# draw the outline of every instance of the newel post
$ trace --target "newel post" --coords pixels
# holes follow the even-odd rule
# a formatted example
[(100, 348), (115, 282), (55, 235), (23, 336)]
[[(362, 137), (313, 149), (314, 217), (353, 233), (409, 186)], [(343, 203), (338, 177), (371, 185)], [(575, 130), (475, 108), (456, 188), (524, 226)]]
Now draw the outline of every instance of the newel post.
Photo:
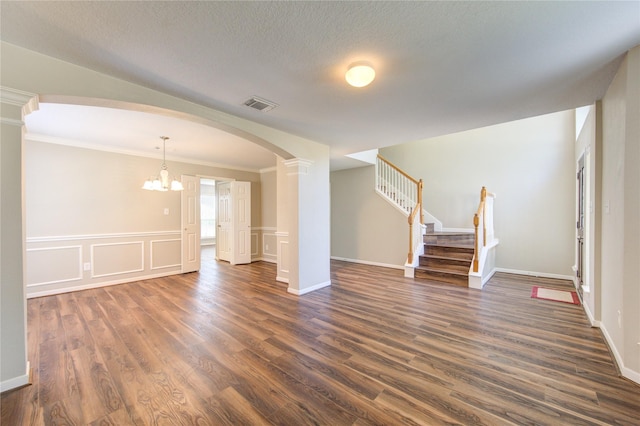
[(476, 213), (473, 220), (475, 231), (475, 249), (474, 247), (475, 253), (473, 263), (473, 270), (474, 272), (478, 272), (478, 267), (479, 247), (478, 234), (479, 218), (477, 213)]
[(424, 180), (420, 179), (418, 185), (418, 201), (420, 208), (420, 224), (424, 224), (424, 215), (423, 196), (423, 181)]

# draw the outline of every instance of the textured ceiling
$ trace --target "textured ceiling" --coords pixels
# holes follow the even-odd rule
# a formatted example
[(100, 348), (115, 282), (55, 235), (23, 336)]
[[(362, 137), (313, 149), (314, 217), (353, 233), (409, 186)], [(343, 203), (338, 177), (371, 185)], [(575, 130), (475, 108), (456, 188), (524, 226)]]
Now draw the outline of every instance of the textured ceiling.
[[(208, 106), (326, 144), (332, 147), (332, 169), (353, 165), (342, 156), (351, 153), (582, 106), (602, 97), (625, 51), (640, 43), (640, 2), (568, 2), (365, 2), (152, 2), (15, 2), (4, 0), (0, 3), (2, 40)], [(356, 89), (343, 82), (348, 64), (365, 59), (375, 66), (378, 76), (368, 88)], [(241, 105), (255, 95), (280, 104), (276, 109), (264, 114)]]

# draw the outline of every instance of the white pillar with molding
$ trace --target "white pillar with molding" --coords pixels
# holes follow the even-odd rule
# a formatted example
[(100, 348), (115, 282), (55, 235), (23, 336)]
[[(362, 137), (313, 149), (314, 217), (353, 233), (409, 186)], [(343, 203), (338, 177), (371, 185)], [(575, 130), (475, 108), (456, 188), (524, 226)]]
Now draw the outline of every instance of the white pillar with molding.
[(297, 158), (283, 161), (287, 177), (287, 208), (288, 224), (289, 286), (287, 291), (293, 294), (300, 295), (331, 285), (330, 272), (330, 204), (329, 166), (328, 161), (314, 161)]
[(5, 87), (0, 87), (1, 122), (0, 147), (0, 194), (1, 198), (0, 211), (0, 332), (2, 339), (0, 350), (0, 391), (4, 391), (22, 386), (29, 383), (29, 364), (27, 356), (26, 331), (26, 302), (24, 282), (25, 230), (24, 198), (22, 189), (23, 163), (23, 138), (24, 126), (23, 117), (38, 108), (37, 95)]

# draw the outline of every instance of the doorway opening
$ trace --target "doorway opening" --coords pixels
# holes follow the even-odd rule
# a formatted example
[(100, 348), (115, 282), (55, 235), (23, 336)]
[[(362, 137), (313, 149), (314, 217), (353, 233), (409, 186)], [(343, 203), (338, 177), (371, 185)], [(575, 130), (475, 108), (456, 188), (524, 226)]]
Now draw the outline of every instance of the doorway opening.
[(216, 182), (214, 179), (204, 178), (200, 178), (200, 196), (201, 240), (201, 246), (212, 246), (215, 250), (216, 240), (216, 221), (217, 217), (216, 202)]

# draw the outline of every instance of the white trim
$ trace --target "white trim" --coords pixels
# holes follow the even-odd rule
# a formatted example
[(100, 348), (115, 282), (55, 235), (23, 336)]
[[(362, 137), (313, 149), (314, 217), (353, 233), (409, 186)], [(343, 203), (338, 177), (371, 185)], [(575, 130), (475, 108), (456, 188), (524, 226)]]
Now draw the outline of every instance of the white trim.
[(18, 127), (22, 127), (25, 123), (21, 120), (2, 117), (0, 119), (0, 123), (6, 125), (8, 125)]
[(26, 284), (26, 288), (36, 287), (40, 286), (60, 283), (64, 282), (77, 281), (83, 279), (83, 265), (82, 250), (82, 246), (78, 245), (71, 246), (48, 247), (36, 248), (30, 248), (25, 250), (26, 252), (45, 251), (53, 250), (76, 249), (78, 250), (78, 276), (76, 277), (68, 278), (60, 280), (56, 280), (44, 282), (39, 282), (28, 284)]
[(273, 172), (277, 170), (277, 167), (275, 166), (270, 167), (264, 168), (259, 170), (259, 173), (264, 173)]
[(276, 279), (276, 281), (289, 284), (289, 278), (285, 277), (277, 276)]
[(30, 379), (30, 363), (31, 362), (27, 361), (26, 368), (26, 373), (23, 375), (8, 379), (4, 381), (0, 382), (0, 392), (4, 392), (13, 389), (30, 384), (31, 384)]
[(251, 247), (249, 248), (253, 247), (254, 238), (255, 236), (255, 244), (256, 250), (254, 253), (253, 249), (250, 254), (252, 256), (256, 255), (256, 256), (260, 254), (260, 251), (259, 236), (257, 232), (251, 232), (250, 234), (251, 244), (250, 242)]
[(308, 175), (310, 167), (313, 165), (314, 161), (298, 158), (294, 158), (289, 160), (285, 160), (283, 163), (288, 170), (286, 175)]
[[(468, 275), (469, 279), (468, 287), (475, 289), (483, 289), (485, 285), (493, 276), (497, 272), (497, 268), (494, 267), (492, 271), (484, 277), (481, 277), (479, 273), (470, 271)], [(472, 269), (472, 266), (469, 268)], [(478, 280), (479, 282), (479, 287), (478, 284)]]
[(275, 227), (251, 227), (252, 230), (261, 231), (272, 231), (274, 232), (278, 229)]
[(486, 276), (482, 279), (482, 286), (483, 286), (494, 276), (497, 271), (497, 270), (494, 266), (494, 269)]
[(355, 259), (346, 258), (334, 256), (329, 257), (333, 260), (345, 261), (347, 262), (375, 266), (404, 270), (406, 266), (402, 265), (396, 265), (370, 261)]
[(589, 307), (588, 304), (583, 301), (582, 304), (584, 310), (586, 315), (587, 315), (589, 322), (592, 327), (600, 327), (600, 323), (596, 321), (595, 320), (592, 313), (591, 312)]
[(521, 275), (538, 277), (545, 278), (559, 279), (571, 281), (573, 280), (573, 276), (567, 275), (556, 274), (541, 272), (536, 272), (520, 270), (501, 268), (496, 267), (494, 272), (501, 272), (514, 274)]
[(331, 286), (331, 280), (329, 280), (303, 289), (302, 290), (294, 289), (290, 287), (287, 288), (287, 292), (296, 295), (300, 296), (320, 289), (329, 286)]
[(27, 299), (60, 294), (84, 290), (110, 286), (115, 285), (164, 277), (181, 274), (180, 269), (175, 271), (169, 271), (161, 273), (133, 277), (111, 281), (105, 281), (97, 283), (92, 283), (80, 286), (66, 287), (43, 291), (35, 293), (27, 294)]
[(151, 240), (149, 243), (149, 258), (150, 270), (162, 269), (172, 267), (182, 267), (181, 263), (169, 265), (155, 266), (154, 267), (153, 258), (153, 247), (154, 243), (169, 242), (176, 242), (176, 241), (180, 242), (183, 240), (179, 239), (164, 239), (162, 240)]
[[(278, 252), (280, 254), (282, 254), (285, 246), (288, 247), (289, 242), (287, 241), (279, 241)], [(288, 274), (290, 271), (288, 268), (288, 264), (286, 269), (283, 264), (282, 266), (278, 272), (283, 272)], [(276, 258), (278, 255), (277, 253)]]
[[(261, 249), (263, 256), (273, 256), (273, 257), (277, 258), (277, 245), (278, 243), (277, 239), (277, 235), (274, 233), (267, 233), (263, 232), (262, 237), (262, 244)], [(266, 247), (265, 236), (271, 236), (275, 239), (276, 253), (274, 254), (273, 254), (269, 252)]]
[(289, 232), (287, 231), (276, 231), (275, 234), (278, 237), (287, 237), (289, 236)]
[(625, 367), (623, 360), (614, 344), (613, 340), (609, 334), (603, 323), (599, 327), (602, 332), (614, 357), (616, 363), (619, 369), (621, 374), (626, 378), (640, 384), (640, 373)]
[(276, 264), (278, 260), (274, 259), (270, 259), (262, 257), (255, 257), (257, 258), (252, 258), (252, 262), (257, 262), (261, 261), (269, 263)]
[(126, 233), (100, 234), (68, 235), (69, 236), (53, 236), (31, 237), (26, 238), (26, 243), (34, 243), (58, 241), (68, 241), (83, 240), (100, 239), (123, 238), (127, 238), (134, 237), (141, 238), (154, 236), (171, 235), (181, 235), (180, 231), (173, 230), (171, 231), (136, 232)]
[[(144, 265), (144, 241), (129, 241), (127, 242), (110, 243), (96, 244), (91, 244), (90, 247), (91, 269), (91, 278), (100, 278), (110, 276), (126, 274), (130, 273), (143, 272), (145, 268)], [(140, 258), (141, 263), (139, 269), (125, 271), (111, 272), (110, 273), (95, 275), (95, 257), (94, 248), (97, 247), (111, 246), (122, 245), (133, 245), (139, 243), (141, 251)]]
[[(37, 94), (16, 89), (5, 86), (0, 86), (0, 102), (5, 104), (14, 106), (23, 107), (35, 98), (37, 99)], [(28, 111), (31, 112), (38, 109), (36, 103), (36, 108)]]

